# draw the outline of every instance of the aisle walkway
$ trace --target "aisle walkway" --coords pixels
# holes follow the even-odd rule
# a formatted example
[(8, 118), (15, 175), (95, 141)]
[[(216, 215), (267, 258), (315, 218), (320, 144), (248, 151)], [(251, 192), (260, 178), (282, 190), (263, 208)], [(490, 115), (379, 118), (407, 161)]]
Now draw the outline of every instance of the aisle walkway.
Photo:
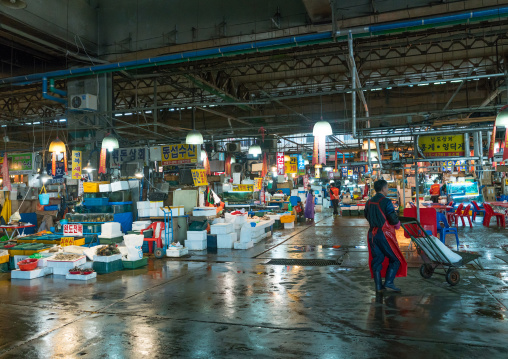
[[(487, 270), (463, 269), (461, 284), (450, 288), (441, 276), (424, 281), (418, 273), (418, 258), (404, 248), (411, 261), (408, 277), (396, 280), (404, 293), (376, 296), (368, 273), (366, 240), (367, 222), (360, 218), (333, 218), (326, 214), (318, 216), (316, 225), (299, 225), (293, 230), (277, 231), (271, 239), (246, 251), (220, 250), (215, 254), (200, 252), (185, 260), (150, 260), (147, 268), (99, 276), (94, 283), (72, 283), (58, 277), (49, 277), (30, 281), (9, 281), (9, 274), (0, 274), (0, 358), (17, 357), (147, 358), (162, 357), (216, 358), (348, 358), (369, 357), (456, 358), (479, 357), (506, 358), (508, 287), (508, 265), (494, 256), (505, 253), (500, 247), (507, 239), (505, 231), (491, 228), (458, 229), (465, 246), (483, 252), (482, 264)], [(266, 265), (271, 259), (327, 259), (336, 261), (339, 265), (324, 266)]]

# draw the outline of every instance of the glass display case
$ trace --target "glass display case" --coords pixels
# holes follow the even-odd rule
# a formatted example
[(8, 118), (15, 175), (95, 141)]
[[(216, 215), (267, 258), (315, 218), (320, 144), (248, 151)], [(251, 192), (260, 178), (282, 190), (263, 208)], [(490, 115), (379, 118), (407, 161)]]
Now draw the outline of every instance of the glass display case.
[(478, 182), (474, 181), (463, 181), (459, 182), (450, 182), (446, 183), (447, 193), (450, 199), (457, 203), (468, 202), (473, 200), (481, 202), (479, 191)]

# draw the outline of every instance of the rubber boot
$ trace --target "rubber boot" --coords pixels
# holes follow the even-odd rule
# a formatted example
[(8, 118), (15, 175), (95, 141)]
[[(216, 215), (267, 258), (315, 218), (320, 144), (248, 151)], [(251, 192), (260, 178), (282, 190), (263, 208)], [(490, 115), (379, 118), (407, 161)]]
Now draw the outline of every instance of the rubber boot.
[(375, 289), (377, 293), (382, 292), (386, 289), (385, 288), (383, 285), (380, 271), (377, 271), (373, 273), (373, 274), (375, 285)]
[(384, 286), (387, 290), (389, 290), (397, 292), (402, 292), (400, 291), (402, 290), (394, 285), (394, 280), (398, 269), (398, 265), (397, 268), (392, 267), (392, 268), (388, 267), (386, 274), (386, 278)]

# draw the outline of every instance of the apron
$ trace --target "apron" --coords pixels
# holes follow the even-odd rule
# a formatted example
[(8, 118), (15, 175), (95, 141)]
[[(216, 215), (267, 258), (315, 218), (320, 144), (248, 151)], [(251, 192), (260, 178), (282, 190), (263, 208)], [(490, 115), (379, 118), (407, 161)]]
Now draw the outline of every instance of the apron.
[[(385, 222), (382, 228), (374, 227), (372, 230), (372, 236), (373, 240), (376, 235), (380, 235), (385, 237), (390, 247), (394, 254), (400, 262), (400, 265), (396, 275), (396, 277), (407, 277), (407, 263), (399, 247), (395, 232), (394, 226), (389, 224), (384, 213), (381, 209), (379, 202), (369, 202), (369, 205), (377, 205), (380, 212), (385, 220)], [(369, 267), (371, 274), (371, 278), (373, 278), (373, 273), (371, 263), (372, 259), (371, 250), (371, 246), (368, 233), (367, 243), (368, 241), (369, 255)], [(388, 265), (389, 265), (389, 258), (386, 256), (383, 262), (383, 266), (381, 272), (381, 277), (385, 277)]]
[(304, 212), (305, 218), (313, 219), (314, 217), (314, 200), (312, 191), (309, 191), (308, 196), (307, 194), (307, 199)]

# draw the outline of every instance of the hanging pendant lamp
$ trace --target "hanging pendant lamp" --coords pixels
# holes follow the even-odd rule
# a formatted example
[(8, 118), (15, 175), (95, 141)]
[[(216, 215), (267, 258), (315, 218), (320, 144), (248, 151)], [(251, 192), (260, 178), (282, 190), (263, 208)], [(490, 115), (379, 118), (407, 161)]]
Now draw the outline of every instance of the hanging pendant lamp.
[(248, 153), (255, 156), (260, 155), (262, 152), (261, 147), (259, 145), (255, 144), (251, 146), (250, 147)]
[(321, 120), (316, 123), (315, 124), (313, 128), (313, 135), (316, 136), (328, 136), (333, 134), (332, 128), (329, 122)]
[(203, 137), (201, 133), (195, 129), (195, 107), (193, 107), (192, 110), (192, 130), (187, 134), (186, 139), (186, 144), (196, 145), (200, 145), (203, 144)]
[(505, 107), (502, 107), (496, 117), (495, 124), (496, 127), (500, 126), (501, 127), (507, 127), (508, 129), (508, 106), (503, 106)]
[(91, 165), (90, 161), (89, 160), (87, 166), (82, 169), (84, 170), (88, 173), (90, 173), (95, 170)]
[(106, 149), (107, 149), (108, 152), (113, 152), (114, 149), (118, 149), (119, 147), (119, 143), (117, 138), (113, 135), (109, 133), (103, 139), (101, 148)]
[(57, 137), (54, 141), (51, 142), (49, 148), (49, 152), (55, 153), (57, 154), (66, 152), (66, 150), (65, 143), (62, 141)]

